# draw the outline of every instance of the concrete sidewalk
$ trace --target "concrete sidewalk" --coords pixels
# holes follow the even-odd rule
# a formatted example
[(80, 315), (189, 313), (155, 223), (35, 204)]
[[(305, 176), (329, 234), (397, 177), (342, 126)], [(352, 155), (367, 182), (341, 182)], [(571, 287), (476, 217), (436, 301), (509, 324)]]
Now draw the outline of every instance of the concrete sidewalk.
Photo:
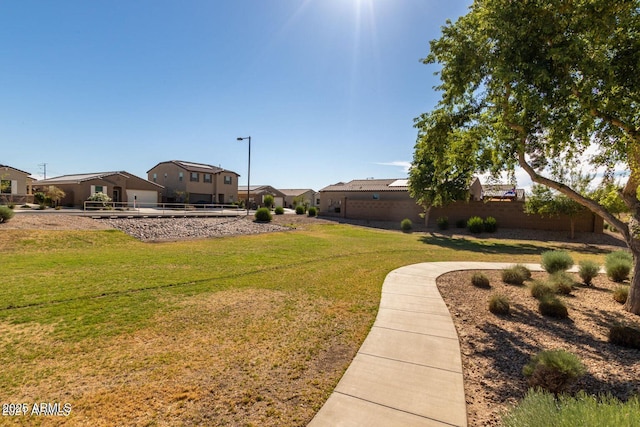
[[(501, 269), (514, 264), (512, 263), (453, 262), (415, 264), (397, 269), (388, 274), (383, 284), (380, 306), (374, 325), (349, 367), (327, 401), (309, 424), (310, 427), (331, 426), (467, 426), (467, 420), (462, 367), (458, 337), (449, 312), (436, 286), (436, 277), (451, 271), (481, 269)], [(539, 264), (526, 265), (533, 270), (540, 270)]]

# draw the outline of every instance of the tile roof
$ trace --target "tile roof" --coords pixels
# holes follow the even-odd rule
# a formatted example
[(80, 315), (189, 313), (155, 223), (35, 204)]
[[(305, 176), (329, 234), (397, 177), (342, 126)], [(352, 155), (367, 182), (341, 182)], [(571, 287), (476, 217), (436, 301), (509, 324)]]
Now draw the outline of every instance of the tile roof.
[(347, 183), (340, 182), (326, 187), (320, 190), (322, 192), (341, 192), (348, 191), (355, 192), (360, 191), (364, 192), (375, 191), (407, 191), (408, 187), (405, 179), (397, 179), (373, 179), (353, 180)]
[(280, 193), (281, 192), (287, 196), (298, 196), (308, 192), (316, 192), (312, 189), (279, 189)]
[(30, 175), (30, 173), (7, 165), (0, 164), (0, 168), (8, 169), (12, 169), (19, 172), (24, 173), (28, 175)]

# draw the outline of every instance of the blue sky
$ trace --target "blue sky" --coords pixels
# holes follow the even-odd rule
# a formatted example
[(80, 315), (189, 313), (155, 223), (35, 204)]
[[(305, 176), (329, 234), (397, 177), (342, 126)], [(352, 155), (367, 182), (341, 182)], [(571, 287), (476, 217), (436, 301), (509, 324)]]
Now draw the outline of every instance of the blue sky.
[(442, 24), (465, 13), (472, 1), (410, 0), (142, 0), (40, 1), (0, 1), (0, 162), (42, 177), (46, 162), (47, 177), (79, 173), (124, 170), (145, 178), (147, 170), (164, 160), (185, 160), (216, 165), (240, 173), (240, 184), (247, 184), (247, 143), (235, 139), (251, 135), (251, 184), (267, 184), (279, 188), (321, 188), (339, 181), (369, 178), (405, 178), (407, 165), (411, 161), (416, 137), (412, 119), (429, 110), (438, 102), (436, 68), (419, 62), (428, 54), (430, 40), (439, 36)]

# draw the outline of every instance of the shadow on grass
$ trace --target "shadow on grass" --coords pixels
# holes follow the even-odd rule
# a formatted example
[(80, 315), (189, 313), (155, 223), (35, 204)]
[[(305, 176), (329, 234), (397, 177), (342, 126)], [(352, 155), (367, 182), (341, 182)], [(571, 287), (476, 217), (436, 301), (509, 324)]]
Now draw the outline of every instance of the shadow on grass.
[(540, 246), (529, 243), (507, 243), (484, 240), (471, 240), (464, 238), (453, 238), (431, 233), (431, 234), (420, 237), (420, 241), (425, 244), (438, 246), (451, 249), (464, 251), (477, 252), (488, 254), (536, 255), (538, 255), (550, 248), (547, 246)]

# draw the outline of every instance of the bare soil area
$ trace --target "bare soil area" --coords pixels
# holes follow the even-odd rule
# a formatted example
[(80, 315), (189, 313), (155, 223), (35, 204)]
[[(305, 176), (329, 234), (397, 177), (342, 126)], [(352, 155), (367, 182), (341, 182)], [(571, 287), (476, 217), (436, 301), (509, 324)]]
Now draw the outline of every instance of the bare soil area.
[[(580, 285), (568, 296), (561, 298), (568, 307), (569, 318), (561, 320), (542, 316), (539, 312), (537, 300), (531, 296), (527, 287), (503, 284), (499, 271), (483, 271), (490, 278), (491, 289), (476, 288), (471, 283), (472, 270), (445, 274), (437, 280), (438, 287), (450, 311), (459, 336), (463, 364), (465, 392), (470, 426), (498, 426), (501, 413), (524, 397), (528, 387), (522, 369), (532, 356), (543, 350), (564, 349), (577, 355), (585, 365), (587, 374), (574, 385), (572, 391), (584, 390), (590, 394), (611, 394), (623, 400), (640, 393), (640, 351), (616, 346), (608, 343), (608, 328), (615, 324), (625, 324), (640, 328), (640, 318), (623, 310), (622, 305), (613, 300), (612, 292), (618, 285), (602, 275), (595, 279), (591, 287)], [(488, 298), (495, 293), (506, 295), (510, 302), (511, 313), (507, 316), (496, 316), (488, 311)], [(534, 273), (534, 278), (545, 278), (547, 273)], [(575, 275), (576, 283), (581, 280)]]

